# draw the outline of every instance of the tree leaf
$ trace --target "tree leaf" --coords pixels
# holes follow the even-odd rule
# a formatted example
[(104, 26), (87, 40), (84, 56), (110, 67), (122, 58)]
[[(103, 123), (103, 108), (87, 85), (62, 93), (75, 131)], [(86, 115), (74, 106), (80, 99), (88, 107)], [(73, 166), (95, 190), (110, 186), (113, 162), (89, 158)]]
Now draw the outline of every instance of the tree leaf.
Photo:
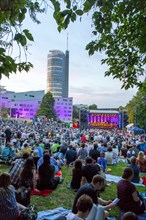
[(30, 41), (34, 41), (32, 34), (30, 33), (28, 29), (24, 29), (23, 31), (25, 35)]

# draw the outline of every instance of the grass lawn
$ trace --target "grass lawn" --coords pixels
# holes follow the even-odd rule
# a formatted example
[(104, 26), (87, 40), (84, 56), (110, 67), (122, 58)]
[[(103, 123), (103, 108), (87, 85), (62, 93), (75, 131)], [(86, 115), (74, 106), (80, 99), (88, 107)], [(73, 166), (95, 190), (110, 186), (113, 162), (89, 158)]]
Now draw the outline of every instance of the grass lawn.
[[(63, 175), (64, 179), (63, 183), (58, 185), (57, 189), (49, 196), (48, 197), (36, 196), (32, 196), (31, 199), (31, 203), (35, 205), (37, 211), (51, 209), (62, 206), (63, 207), (70, 209), (72, 208), (72, 206), (75, 194), (72, 190), (67, 188), (67, 186), (69, 183), (71, 179), (71, 169), (73, 168), (67, 167), (63, 167), (62, 170)], [(113, 199), (116, 197), (116, 184), (112, 182), (111, 186), (107, 186), (104, 192), (102, 192), (100, 196), (104, 199), (108, 200)], [(124, 168), (128, 165), (122, 162), (117, 165), (109, 167), (112, 169), (111, 174), (114, 175), (121, 176), (122, 173)], [(116, 216), (119, 220), (119, 211), (118, 207), (115, 207), (110, 213), (111, 216)], [(0, 172), (4, 172), (8, 171), (10, 167), (4, 165), (0, 165)], [(145, 192), (145, 187), (137, 187), (137, 190), (141, 192)], [(146, 176), (146, 173), (145, 175), (142, 176)]]

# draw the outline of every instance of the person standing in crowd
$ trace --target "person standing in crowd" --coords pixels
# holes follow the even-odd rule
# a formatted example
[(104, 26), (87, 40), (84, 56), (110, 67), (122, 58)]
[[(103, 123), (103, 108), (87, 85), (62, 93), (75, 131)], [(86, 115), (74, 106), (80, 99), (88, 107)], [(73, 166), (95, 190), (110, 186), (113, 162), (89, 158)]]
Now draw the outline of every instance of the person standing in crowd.
[(12, 133), (9, 126), (7, 126), (5, 131), (6, 139), (6, 143), (9, 142), (10, 142), (12, 134)]

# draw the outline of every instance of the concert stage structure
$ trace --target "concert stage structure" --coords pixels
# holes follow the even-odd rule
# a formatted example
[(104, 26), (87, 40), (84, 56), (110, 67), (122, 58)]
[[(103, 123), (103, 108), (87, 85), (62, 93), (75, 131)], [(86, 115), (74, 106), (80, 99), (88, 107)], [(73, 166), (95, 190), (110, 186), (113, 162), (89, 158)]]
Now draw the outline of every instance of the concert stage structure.
[(90, 110), (87, 112), (88, 118), (88, 125), (86, 125), (90, 128), (94, 127), (101, 128), (118, 128), (120, 127), (121, 119), (121, 115), (118, 111), (102, 110)]

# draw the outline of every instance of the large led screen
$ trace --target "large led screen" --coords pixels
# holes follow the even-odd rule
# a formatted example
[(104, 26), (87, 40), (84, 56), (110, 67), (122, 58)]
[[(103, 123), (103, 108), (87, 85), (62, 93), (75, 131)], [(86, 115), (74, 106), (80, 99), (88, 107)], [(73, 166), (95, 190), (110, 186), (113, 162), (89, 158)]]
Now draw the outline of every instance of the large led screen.
[(115, 128), (119, 127), (119, 114), (113, 113), (89, 113), (88, 118), (88, 123), (90, 127), (108, 128)]

